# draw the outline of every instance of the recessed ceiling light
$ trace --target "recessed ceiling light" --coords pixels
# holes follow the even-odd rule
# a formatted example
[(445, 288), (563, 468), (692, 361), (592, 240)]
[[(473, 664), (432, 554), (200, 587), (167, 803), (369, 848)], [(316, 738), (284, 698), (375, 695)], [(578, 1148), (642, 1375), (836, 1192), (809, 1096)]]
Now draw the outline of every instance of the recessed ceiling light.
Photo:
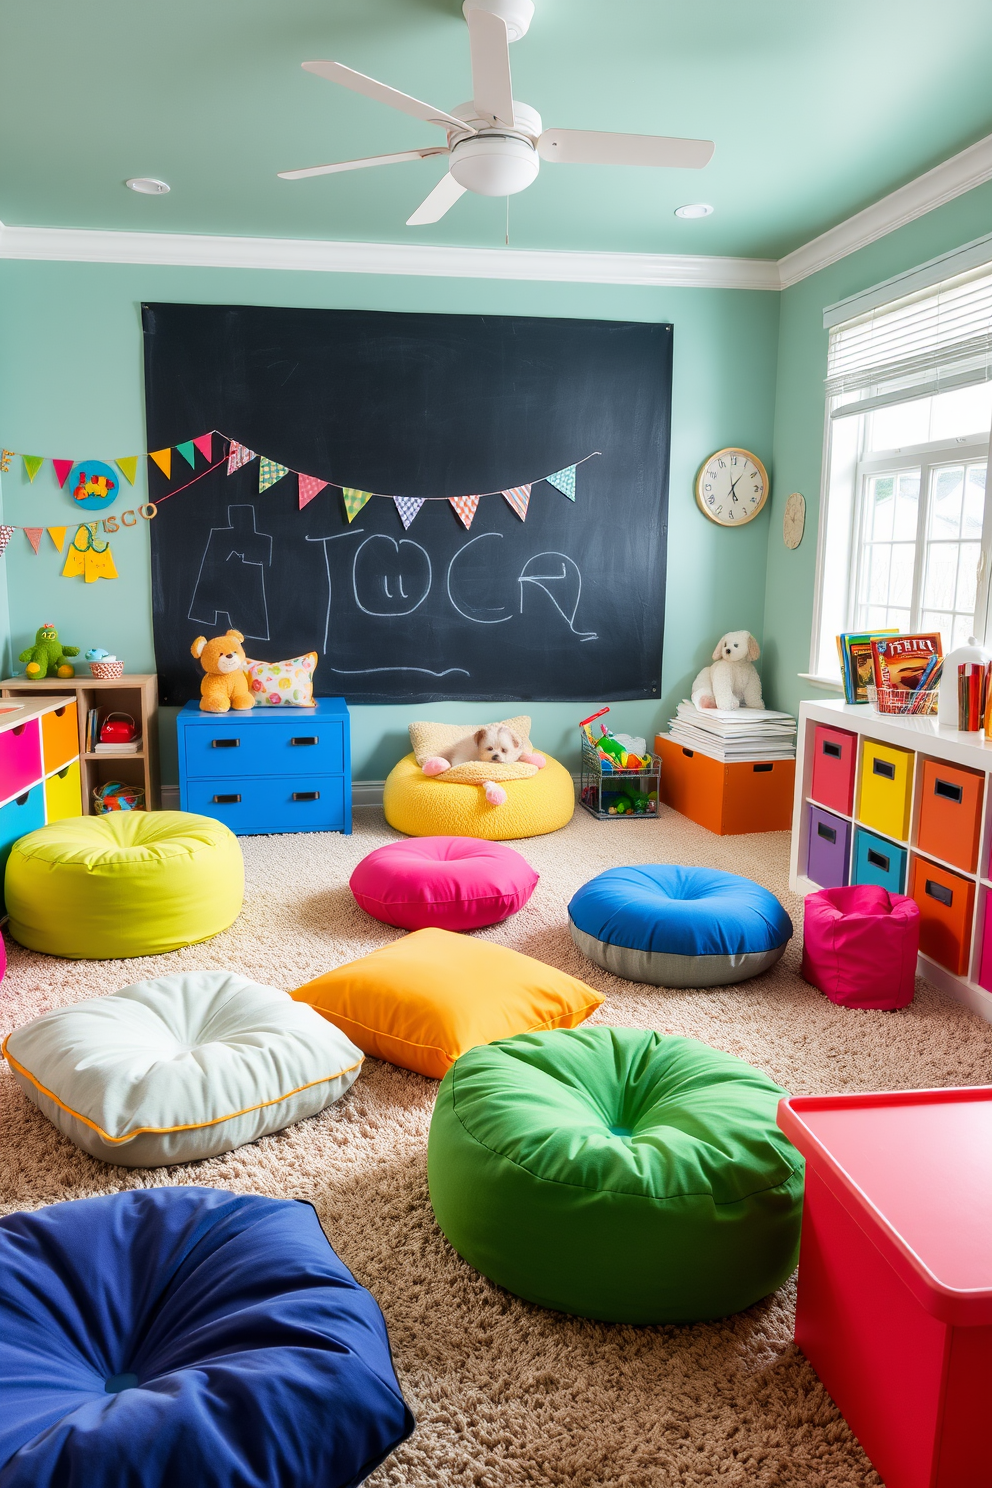
[(128, 188), (140, 194), (156, 195), (167, 194), (171, 189), (168, 183), (156, 178), (137, 177), (128, 179), (125, 183)]
[(712, 205), (701, 203), (683, 205), (676, 209), (674, 215), (683, 219), (694, 219), (703, 218), (713, 214), (714, 210)]

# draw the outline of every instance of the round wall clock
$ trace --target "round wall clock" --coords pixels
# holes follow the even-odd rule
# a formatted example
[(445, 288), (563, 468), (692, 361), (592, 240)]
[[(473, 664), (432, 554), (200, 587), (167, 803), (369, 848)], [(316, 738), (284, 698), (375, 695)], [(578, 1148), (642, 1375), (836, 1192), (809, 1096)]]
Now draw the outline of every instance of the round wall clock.
[(761, 461), (749, 451), (734, 446), (717, 451), (704, 462), (696, 478), (695, 493), (697, 504), (705, 515), (717, 524), (730, 527), (741, 526), (752, 520), (761, 510), (768, 496), (769, 484), (766, 470)]
[(793, 550), (799, 546), (802, 540), (804, 532), (806, 509), (805, 499), (801, 493), (792, 492), (787, 500), (783, 516), (783, 539), (786, 547)]

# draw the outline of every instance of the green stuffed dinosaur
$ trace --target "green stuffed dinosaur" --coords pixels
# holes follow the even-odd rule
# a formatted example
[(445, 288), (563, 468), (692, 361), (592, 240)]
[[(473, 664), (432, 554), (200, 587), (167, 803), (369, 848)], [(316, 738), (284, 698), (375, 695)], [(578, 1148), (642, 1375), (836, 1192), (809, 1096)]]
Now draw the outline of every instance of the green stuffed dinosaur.
[(19, 661), (27, 663), (26, 674), (28, 678), (35, 679), (51, 676), (63, 678), (74, 677), (74, 668), (66, 658), (79, 655), (79, 648), (61, 645), (56, 627), (46, 623), (36, 633), (35, 645), (20, 653)]

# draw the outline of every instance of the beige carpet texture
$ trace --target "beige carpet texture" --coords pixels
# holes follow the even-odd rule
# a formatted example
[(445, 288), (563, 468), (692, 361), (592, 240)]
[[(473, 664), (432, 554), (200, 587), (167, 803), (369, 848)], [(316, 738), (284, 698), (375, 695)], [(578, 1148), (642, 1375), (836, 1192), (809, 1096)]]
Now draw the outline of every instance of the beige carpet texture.
[[(794, 1281), (744, 1313), (713, 1324), (635, 1328), (574, 1319), (526, 1304), (479, 1276), (451, 1250), (435, 1223), (428, 1198), (425, 1151), (436, 1082), (371, 1059), (346, 1097), (320, 1115), (214, 1160), (145, 1172), (105, 1165), (81, 1153), (28, 1102), (4, 1067), (0, 1080), (0, 1202), (4, 1212), (140, 1186), (198, 1184), (311, 1201), (334, 1248), (382, 1307), (402, 1388), (419, 1422), (415, 1434), (368, 1481), (379, 1488), (670, 1488), (718, 1484), (722, 1488), (861, 1488), (881, 1482), (814, 1373), (792, 1342)], [(595, 1020), (694, 1037), (753, 1063), (795, 1094), (992, 1083), (992, 1025), (921, 981), (912, 1005), (896, 1013), (837, 1009), (800, 977), (802, 902), (787, 891), (788, 833), (719, 838), (665, 808), (657, 820), (597, 822), (580, 810), (568, 828), (514, 845), (542, 876), (531, 901), (517, 916), (480, 934), (573, 973), (606, 994)], [(247, 872), (246, 907), (233, 928), (208, 943), (166, 956), (102, 963), (61, 961), (8, 944), (9, 968), (0, 989), (3, 1032), (49, 1009), (141, 980), (198, 968), (227, 968), (286, 990), (400, 936), (360, 911), (347, 888), (352, 867), (370, 850), (396, 838), (377, 810), (357, 810), (355, 835), (290, 835), (242, 839)], [(706, 865), (753, 877), (779, 895), (798, 929), (785, 956), (771, 972), (744, 984), (704, 991), (662, 989), (620, 981), (580, 957), (569, 936), (566, 906), (576, 888), (607, 867), (642, 861)]]

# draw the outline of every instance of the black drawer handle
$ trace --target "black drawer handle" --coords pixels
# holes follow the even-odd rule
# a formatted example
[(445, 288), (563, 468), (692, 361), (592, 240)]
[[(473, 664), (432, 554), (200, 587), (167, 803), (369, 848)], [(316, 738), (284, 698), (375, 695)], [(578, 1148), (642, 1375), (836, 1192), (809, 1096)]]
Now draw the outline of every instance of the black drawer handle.
[(690, 758), (694, 757), (694, 751), (683, 747), (682, 752), (684, 756)]
[(210, 748), (236, 748), (240, 746), (240, 738), (215, 738), (210, 741)]
[(65, 714), (67, 710), (66, 706), (55, 709), (55, 717), (62, 718)]
[(758, 763), (753, 766), (753, 772), (758, 773), (771, 772), (773, 768), (773, 764), (770, 761), (765, 763)]
[(300, 737), (292, 737), (289, 743), (293, 746), (311, 746), (319, 744), (319, 736), (302, 736)]
[(953, 899), (953, 892), (945, 886), (928, 878), (925, 882), (925, 890), (926, 894), (934, 898), (946, 906), (951, 906)]
[(23, 723), (14, 727), (11, 732), (16, 736), (20, 736), (24, 731), (26, 725)]
[(822, 823), (817, 823), (817, 830), (818, 836), (825, 839), (831, 843), (836, 843), (837, 839), (837, 833), (836, 829), (831, 828)]
[(30, 792), (26, 792), (21, 796), (15, 799), (18, 806), (23, 806), (29, 801)]
[(320, 791), (313, 791), (311, 792), (294, 792), (292, 796), (292, 800), (297, 801), (312, 801), (319, 800), (320, 796)]
[(217, 794), (212, 797), (213, 803), (220, 804), (227, 804), (240, 803), (242, 798), (240, 794)]
[(934, 794), (958, 804), (962, 803), (963, 795), (963, 787), (941, 779), (937, 778), (934, 785)]
[(881, 759), (875, 758), (872, 765), (873, 773), (889, 780), (894, 780), (895, 776), (895, 764)]
[(833, 758), (841, 759), (842, 753), (842, 748), (840, 744), (825, 739), (822, 744), (822, 753)]
[(64, 780), (67, 776), (71, 767), (72, 766), (67, 766), (62, 770), (56, 773), (59, 780)]
[(878, 868), (887, 873), (890, 869), (890, 858), (884, 854), (880, 853), (873, 849), (869, 848), (866, 855), (868, 863)]

